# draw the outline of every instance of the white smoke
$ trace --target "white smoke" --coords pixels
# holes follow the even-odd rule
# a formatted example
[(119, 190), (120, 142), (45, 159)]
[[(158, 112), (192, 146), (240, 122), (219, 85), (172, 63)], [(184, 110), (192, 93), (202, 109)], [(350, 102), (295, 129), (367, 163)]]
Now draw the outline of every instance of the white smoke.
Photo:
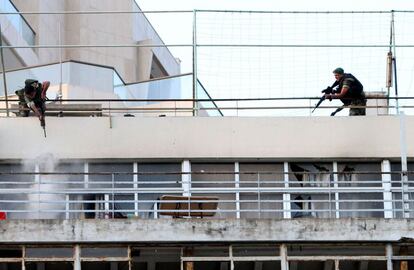
[(35, 167), (35, 174), (31, 178), (33, 182), (30, 189), (30, 193), (26, 195), (29, 202), (25, 206), (26, 213), (23, 218), (30, 219), (62, 219), (65, 217), (66, 199), (66, 194), (59, 194), (59, 192), (65, 189), (67, 185), (64, 183), (66, 178), (64, 175), (46, 174), (41, 173), (53, 173), (58, 171), (57, 169), (59, 162), (51, 153), (45, 153), (32, 160), (25, 160), (23, 163), (24, 171), (32, 171)]

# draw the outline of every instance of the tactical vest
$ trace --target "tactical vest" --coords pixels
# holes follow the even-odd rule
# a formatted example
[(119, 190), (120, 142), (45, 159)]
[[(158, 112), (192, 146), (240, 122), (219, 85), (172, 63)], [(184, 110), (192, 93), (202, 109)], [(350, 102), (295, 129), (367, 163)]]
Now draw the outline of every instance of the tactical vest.
[(342, 89), (345, 80), (347, 79), (351, 79), (353, 80), (351, 84), (349, 85), (349, 89), (345, 96), (341, 100), (345, 105), (349, 105), (351, 103), (352, 99), (360, 99), (365, 100), (365, 95), (363, 91), (363, 86), (358, 79), (351, 74), (346, 72), (339, 82), (339, 86), (338, 89)]

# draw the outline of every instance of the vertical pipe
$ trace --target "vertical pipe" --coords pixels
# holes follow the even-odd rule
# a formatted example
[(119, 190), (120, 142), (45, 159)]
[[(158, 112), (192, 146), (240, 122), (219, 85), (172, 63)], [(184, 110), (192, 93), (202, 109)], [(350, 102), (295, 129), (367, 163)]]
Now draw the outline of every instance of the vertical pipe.
[(8, 98), (7, 88), (6, 79), (5, 66), (4, 62), (3, 47), (2, 36), (2, 32), (1, 23), (0, 26), (0, 49), (1, 61), (3, 77), (3, 83), (6, 107), (6, 113), (7, 117), (9, 117), (9, 113)]
[(399, 115), (400, 119), (400, 141), (401, 163), (401, 184), (403, 215), (404, 218), (408, 218), (410, 217), (409, 202), (408, 203), (409, 197), (408, 189), (407, 160), (406, 137), (405, 116), (404, 112), (401, 111)]
[(394, 10), (392, 10), (391, 13), (391, 45), (393, 57), (394, 77), (394, 85), (396, 101), (396, 109), (398, 115), (399, 113), (399, 105), (398, 94), (397, 79), (396, 60), (396, 51), (395, 32), (395, 27), (394, 14)]
[(61, 23), (59, 20), (58, 25), (58, 33), (59, 51), (59, 60), (60, 74), (59, 91), (58, 98), (61, 99), (62, 97), (62, 87), (63, 75), (62, 58), (62, 48), (61, 31)]
[(193, 42), (192, 46), (193, 50), (193, 116), (197, 116), (198, 112), (197, 110), (197, 106), (198, 106), (196, 101), (197, 99), (197, 43), (196, 30), (197, 32), (196, 23), (196, 15), (197, 11), (193, 9)]

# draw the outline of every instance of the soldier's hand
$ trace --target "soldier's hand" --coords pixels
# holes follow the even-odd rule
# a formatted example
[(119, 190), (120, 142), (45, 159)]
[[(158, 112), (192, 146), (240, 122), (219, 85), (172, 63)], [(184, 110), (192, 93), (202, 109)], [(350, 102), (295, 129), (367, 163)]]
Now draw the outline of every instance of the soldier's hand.
[(328, 86), (328, 87), (320, 92), (327, 94), (328, 94), (332, 93), (332, 89), (333, 91), (332, 87)]

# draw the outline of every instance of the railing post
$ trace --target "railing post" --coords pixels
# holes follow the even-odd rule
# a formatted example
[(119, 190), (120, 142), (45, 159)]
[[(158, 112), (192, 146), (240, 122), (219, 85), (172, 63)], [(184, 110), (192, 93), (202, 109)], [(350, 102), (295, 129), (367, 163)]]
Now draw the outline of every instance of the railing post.
[(234, 177), (235, 181), (235, 185), (236, 193), (235, 191), (236, 199), (236, 218), (239, 219), (240, 219), (240, 189), (239, 191), (240, 185), (240, 167), (239, 162), (235, 162), (235, 166), (234, 170), (235, 174)]
[(0, 26), (0, 49), (1, 61), (3, 77), (3, 82), (5, 99), (6, 113), (7, 117), (9, 117), (8, 95), (7, 91), (6, 74), (4, 60), (3, 49), (2, 36), (2, 32), (1, 23)]
[(134, 214), (137, 218), (139, 215), (139, 206), (138, 201), (139, 197), (138, 190), (138, 164), (139, 163), (135, 162), (133, 164), (133, 187), (135, 192), (134, 193)]
[(197, 38), (196, 34), (197, 34), (196, 20), (197, 10), (193, 10), (193, 41), (192, 45), (193, 51), (193, 95), (193, 116), (197, 116), (198, 114), (197, 105), (198, 107), (197, 100), (197, 80), (198, 82), (197, 73)]
[(191, 192), (191, 164), (189, 160), (184, 160), (182, 163), (182, 180), (183, 196), (185, 196), (189, 199), (187, 201), (188, 209), (188, 217), (191, 217), (191, 204), (190, 200)]
[(384, 218), (393, 218), (393, 205), (392, 201), (391, 182), (391, 176), (390, 171), (391, 173), (391, 168), (390, 161), (388, 160), (383, 160), (381, 165), (382, 175), (383, 198), (384, 202)]
[(261, 190), (260, 183), (260, 174), (258, 171), (257, 176), (257, 194), (258, 204), (258, 208), (259, 220), (261, 217), (261, 192), (260, 188)]
[(334, 180), (335, 198), (335, 218), (340, 218), (340, 209), (339, 198), (339, 194), (338, 190), (339, 186), (338, 167), (338, 163), (337, 162), (333, 162), (333, 176)]
[[(289, 193), (284, 192), (283, 195), (283, 218), (288, 219), (292, 218), (291, 217), (291, 201), (290, 203), (291, 198), (291, 194)], [(288, 162), (284, 162), (284, 186), (287, 190), (289, 187), (289, 167)]]

